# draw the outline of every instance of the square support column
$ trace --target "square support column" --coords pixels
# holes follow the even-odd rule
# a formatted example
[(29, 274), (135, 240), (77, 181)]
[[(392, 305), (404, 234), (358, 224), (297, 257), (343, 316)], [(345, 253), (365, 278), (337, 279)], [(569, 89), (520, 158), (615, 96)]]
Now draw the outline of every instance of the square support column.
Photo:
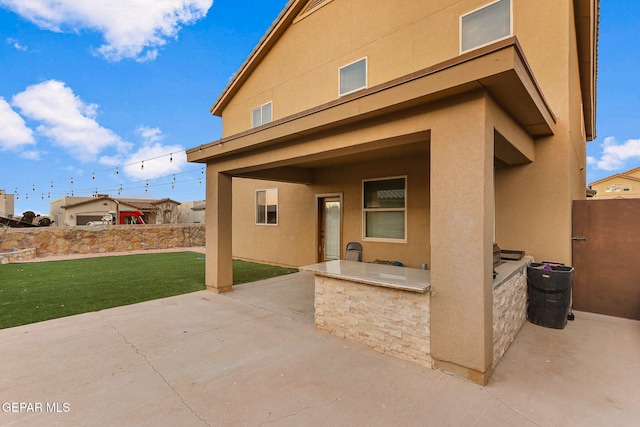
[(207, 289), (219, 293), (232, 291), (233, 276), (232, 261), (232, 177), (219, 172), (213, 165), (207, 165), (207, 180), (206, 197), (207, 201), (206, 214), (206, 276), (205, 281)]
[(492, 255), (494, 216), (494, 188), (493, 179), (494, 137), (493, 128), (487, 124), (487, 100), (480, 94), (468, 101), (448, 108), (434, 123), (431, 133), (431, 279), (433, 295), (431, 299), (431, 350), (435, 367), (466, 378), (484, 385), (491, 373), (493, 340), (492, 323)]

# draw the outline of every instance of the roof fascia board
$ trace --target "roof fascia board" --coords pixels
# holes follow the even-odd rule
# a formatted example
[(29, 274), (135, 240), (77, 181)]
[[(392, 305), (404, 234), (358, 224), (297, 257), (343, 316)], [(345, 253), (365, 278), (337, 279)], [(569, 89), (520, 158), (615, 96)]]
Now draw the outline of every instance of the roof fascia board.
[(631, 176), (625, 175), (624, 173), (622, 174), (618, 174), (612, 175), (591, 183), (587, 185), (590, 187), (594, 185), (599, 185), (609, 181), (613, 181), (628, 180), (634, 182), (640, 182), (640, 178), (638, 178)]
[(586, 138), (589, 142), (596, 138), (596, 118), (597, 96), (597, 72), (599, 25), (600, 0), (574, 0), (574, 8), (579, 67)]
[[(266, 125), (187, 150), (188, 162), (206, 162), (210, 159), (305, 135), (353, 122), (431, 102), (474, 90), (483, 89), (491, 94), (496, 83), (506, 78), (518, 81), (521, 98), (517, 97), (517, 108), (527, 108), (537, 115), (537, 122), (520, 125), (534, 137), (554, 134), (555, 116), (548, 105), (528, 66), (517, 41), (514, 37), (394, 80), (353, 94), (294, 115), (277, 120)], [(494, 99), (508, 112), (510, 107), (508, 99), (514, 98), (513, 94), (503, 94), (502, 99), (494, 94)], [(441, 86), (444, 80), (455, 83), (451, 86)], [(476, 74), (468, 75), (469, 67), (474, 68)], [(441, 73), (446, 73), (447, 79)]]
[(307, 3), (307, 0), (290, 0), (282, 11), (234, 75), (229, 83), (218, 98), (211, 107), (210, 112), (216, 116), (221, 116), (223, 110), (234, 95), (261, 61), (265, 57), (276, 42), (284, 33)]

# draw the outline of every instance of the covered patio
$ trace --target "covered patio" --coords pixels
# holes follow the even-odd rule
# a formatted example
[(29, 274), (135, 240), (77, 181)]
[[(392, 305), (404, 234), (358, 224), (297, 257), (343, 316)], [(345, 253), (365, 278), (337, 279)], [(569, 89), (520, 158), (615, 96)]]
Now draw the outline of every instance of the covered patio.
[[(525, 208), (511, 203), (511, 174), (495, 172), (534, 161), (534, 139), (554, 134), (555, 119), (532, 75), (516, 39), (511, 38), (400, 79), (347, 96), (336, 101), (188, 151), (188, 161), (207, 163), (207, 287), (216, 292), (231, 292), (231, 268), (234, 214), (233, 209), (233, 180), (240, 178), (299, 184), (318, 197), (323, 194), (336, 194), (344, 199), (343, 242), (362, 240), (361, 184), (367, 178), (402, 176), (407, 184), (406, 228), (402, 246), (393, 242), (367, 243), (381, 255), (392, 254), (400, 256), (405, 266), (413, 268), (428, 263), (431, 275), (430, 290), (438, 296), (431, 301), (429, 312), (429, 346), (434, 366), (481, 383), (486, 382), (495, 363), (493, 337), (493, 243), (497, 237), (513, 242), (523, 227), (508, 214)], [(313, 235), (311, 246), (301, 243), (291, 253), (314, 249), (318, 234), (317, 221), (300, 228), (299, 239)], [(298, 202), (302, 215), (313, 218), (317, 206)], [(313, 259), (305, 264), (324, 260)]]

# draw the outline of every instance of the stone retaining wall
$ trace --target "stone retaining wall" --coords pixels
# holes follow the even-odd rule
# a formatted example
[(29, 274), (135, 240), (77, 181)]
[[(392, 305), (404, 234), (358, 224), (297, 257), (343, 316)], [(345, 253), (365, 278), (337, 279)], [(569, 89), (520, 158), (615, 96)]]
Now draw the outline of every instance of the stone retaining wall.
[(337, 336), (366, 345), (380, 352), (385, 353), (432, 368), (430, 352), (430, 294), (404, 291), (362, 284), (344, 280), (316, 276), (315, 289), (315, 319), (316, 327)]
[(494, 368), (506, 352), (512, 342), (527, 319), (527, 305), (528, 301), (526, 269), (527, 264), (523, 264), (521, 268), (503, 282), (494, 287), (493, 294), (493, 366)]
[(0, 264), (5, 264), (21, 262), (32, 260), (36, 258), (36, 252), (35, 248), (29, 248), (29, 249), (9, 251), (10, 252), (0, 252)]
[(56, 255), (125, 252), (136, 250), (159, 249), (165, 249), (177, 247), (205, 246), (205, 224), (159, 224), (157, 225), (132, 225), (57, 227), (19, 228), (11, 228), (7, 230), (0, 242), (0, 253), (31, 248), (35, 248), (36, 256), (43, 257)]

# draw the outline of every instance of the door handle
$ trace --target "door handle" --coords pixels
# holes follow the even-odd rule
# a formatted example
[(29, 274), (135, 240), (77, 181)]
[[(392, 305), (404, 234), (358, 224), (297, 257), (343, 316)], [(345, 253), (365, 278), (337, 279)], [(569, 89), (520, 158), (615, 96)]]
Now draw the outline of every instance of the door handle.
[(574, 241), (587, 241), (587, 238), (585, 237), (571, 237), (571, 240)]

